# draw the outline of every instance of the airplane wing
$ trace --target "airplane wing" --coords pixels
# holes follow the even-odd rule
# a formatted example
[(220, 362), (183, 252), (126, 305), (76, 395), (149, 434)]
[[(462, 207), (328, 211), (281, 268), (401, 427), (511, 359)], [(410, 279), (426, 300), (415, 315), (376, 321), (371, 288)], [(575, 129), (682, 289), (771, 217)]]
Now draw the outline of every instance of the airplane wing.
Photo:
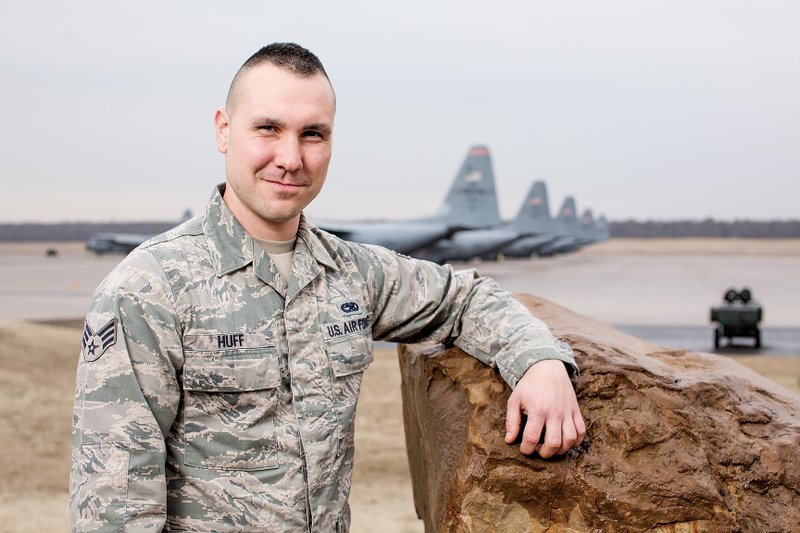
[(393, 222), (383, 221), (366, 223), (328, 223), (314, 221), (318, 227), (348, 241), (380, 245), (404, 254), (409, 254), (418, 249), (429, 245), (448, 236), (450, 232), (446, 224), (430, 222), (407, 222), (401, 221)]

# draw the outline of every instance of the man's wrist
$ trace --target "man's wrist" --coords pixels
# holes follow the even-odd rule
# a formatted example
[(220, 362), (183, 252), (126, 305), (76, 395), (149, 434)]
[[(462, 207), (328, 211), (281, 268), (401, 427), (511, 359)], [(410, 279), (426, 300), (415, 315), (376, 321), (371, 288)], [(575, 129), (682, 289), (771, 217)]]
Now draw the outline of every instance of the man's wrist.
[(554, 360), (562, 362), (564, 365), (570, 378), (578, 375), (579, 371), (572, 354), (572, 349), (567, 343), (558, 341), (558, 345), (544, 349), (540, 349), (522, 354), (504, 368), (502, 365), (498, 365), (500, 369), (501, 375), (513, 390), (521, 378), (531, 367), (540, 362)]

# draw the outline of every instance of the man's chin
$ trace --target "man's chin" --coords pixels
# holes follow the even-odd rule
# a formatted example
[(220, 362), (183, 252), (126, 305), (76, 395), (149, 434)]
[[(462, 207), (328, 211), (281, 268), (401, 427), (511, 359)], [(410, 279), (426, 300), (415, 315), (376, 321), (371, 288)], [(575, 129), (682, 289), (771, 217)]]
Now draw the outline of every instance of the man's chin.
[(294, 221), (300, 216), (300, 211), (280, 211), (270, 210), (259, 213), (260, 218), (266, 222), (277, 225), (283, 225)]

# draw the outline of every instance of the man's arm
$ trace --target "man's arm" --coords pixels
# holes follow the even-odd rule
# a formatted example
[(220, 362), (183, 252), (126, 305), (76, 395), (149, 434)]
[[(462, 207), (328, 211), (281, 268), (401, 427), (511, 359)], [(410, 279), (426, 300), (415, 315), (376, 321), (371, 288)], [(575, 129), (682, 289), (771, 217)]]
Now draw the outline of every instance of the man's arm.
[[(508, 406), (507, 430), (514, 436), (507, 435), (507, 442), (513, 442), (517, 435), (522, 414), (529, 415), (520, 450), (524, 453), (538, 452), (543, 457), (566, 452), (583, 438), (585, 427), (565, 364), (577, 371), (571, 348), (566, 344), (555, 339), (545, 324), (530, 314), (526, 308), (489, 278), (480, 277), (474, 270), (455, 272), (449, 267), (406, 258), (380, 248), (365, 246), (374, 257), (364, 260), (360, 267), (373, 293), (374, 331), (375, 338), (407, 343), (429, 341), (453, 344), (490, 366), (495, 367), (513, 390)], [(542, 428), (547, 428), (545, 445), (537, 445)]]
[(147, 251), (137, 251), (123, 261), (98, 288), (85, 326), (77, 377), (77, 389), (73, 421), (73, 446), (70, 488), (70, 518), (72, 531), (98, 531), (107, 532), (150, 528), (158, 532), (164, 527), (166, 515), (165, 438), (175, 418), (180, 398), (174, 364), (182, 359), (181, 340), (170, 289), (160, 265)]

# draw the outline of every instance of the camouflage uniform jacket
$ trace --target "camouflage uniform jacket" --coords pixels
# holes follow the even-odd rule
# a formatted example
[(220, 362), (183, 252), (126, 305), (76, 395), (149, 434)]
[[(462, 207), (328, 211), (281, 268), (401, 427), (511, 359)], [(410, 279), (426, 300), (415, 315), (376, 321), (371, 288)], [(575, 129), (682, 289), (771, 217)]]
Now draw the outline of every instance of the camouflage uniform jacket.
[(98, 288), (86, 322), (77, 380), (70, 493), (72, 531), (348, 531), (349, 523), (348, 499), (354, 452), (354, 416), (363, 372), (373, 359), (373, 339), (407, 342), (430, 341), (453, 343), (497, 370), (512, 387), (531, 364), (542, 359), (560, 359), (574, 366), (572, 352), (494, 282), (471, 271), (455, 272), (449, 267), (408, 258), (379, 247), (344, 242), (301, 220), (294, 256), (292, 280), (286, 285), (265, 253), (242, 228), (221, 199), (222, 186), (214, 194), (203, 217), (195, 218), (141, 246), (122, 261)]

